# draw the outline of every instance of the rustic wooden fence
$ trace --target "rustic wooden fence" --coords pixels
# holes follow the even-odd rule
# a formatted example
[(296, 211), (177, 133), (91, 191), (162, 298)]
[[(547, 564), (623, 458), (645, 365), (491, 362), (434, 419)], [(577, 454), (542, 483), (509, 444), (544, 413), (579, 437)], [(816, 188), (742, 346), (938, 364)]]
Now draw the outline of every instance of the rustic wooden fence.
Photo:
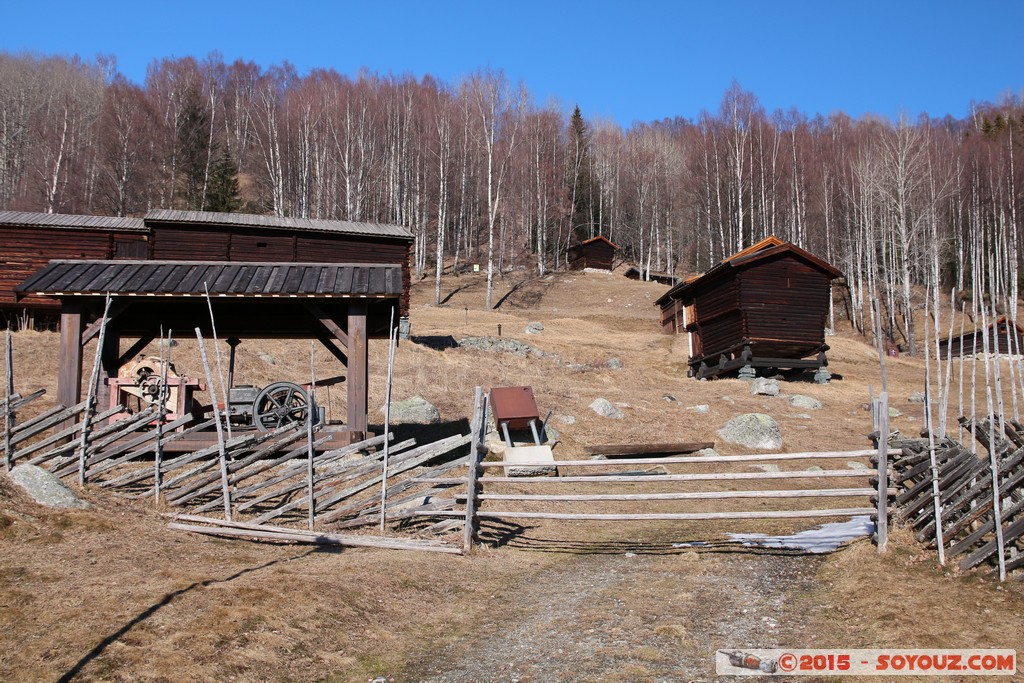
[(895, 518), (915, 531), (918, 540), (942, 552), (943, 560), (956, 559), (962, 571), (993, 561), (1002, 575), (1024, 566), (1024, 428), (1013, 419), (991, 425), (987, 419), (979, 422), (965, 419), (960, 422), (966, 430), (973, 432), (977, 441), (990, 451), (991, 459), (982, 458), (953, 439), (947, 438), (931, 443), (926, 438), (901, 441), (899, 454), (892, 462), (894, 483), (900, 491), (894, 500)]

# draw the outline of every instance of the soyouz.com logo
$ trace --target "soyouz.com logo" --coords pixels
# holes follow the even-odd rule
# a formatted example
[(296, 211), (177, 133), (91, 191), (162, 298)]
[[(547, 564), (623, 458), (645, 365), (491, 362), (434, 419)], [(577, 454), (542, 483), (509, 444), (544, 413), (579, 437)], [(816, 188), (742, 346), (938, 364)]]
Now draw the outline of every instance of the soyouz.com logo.
[(745, 675), (760, 676), (783, 675), (817, 675), (940, 676), (1003, 675), (1012, 676), (1017, 673), (1016, 650), (994, 649), (813, 649), (790, 650), (786, 649), (736, 649), (716, 651), (716, 672), (720, 675)]

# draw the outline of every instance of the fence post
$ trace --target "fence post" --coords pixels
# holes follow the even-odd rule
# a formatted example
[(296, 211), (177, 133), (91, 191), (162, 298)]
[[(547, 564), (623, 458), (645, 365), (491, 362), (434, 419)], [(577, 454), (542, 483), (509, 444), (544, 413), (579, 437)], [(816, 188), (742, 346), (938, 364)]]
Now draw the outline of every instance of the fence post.
[(877, 419), (878, 451), (877, 468), (878, 476), (876, 534), (877, 552), (882, 553), (886, 552), (888, 529), (888, 453), (889, 423), (888, 392), (882, 391), (878, 400), (873, 400), (873, 416)]
[(472, 553), (473, 541), (477, 534), (479, 521), (477, 516), (478, 498), (478, 483), (480, 455), (482, 451), (480, 436), (484, 429), (485, 421), (481, 411), (482, 393), (482, 388), (478, 385), (475, 390), (473, 415), (471, 423), (471, 440), (468, 464), (466, 509), (466, 515), (464, 527), (464, 538), (463, 553), (467, 555)]
[(15, 414), (12, 407), (14, 390), (13, 386), (12, 341), (10, 327), (8, 326), (6, 333), (5, 362), (5, 370), (6, 374), (4, 384), (5, 397), (4, 410), (5, 414), (4, 435), (5, 460), (6, 470), (11, 471), (13, 459), (11, 440), (12, 432), (15, 425)]

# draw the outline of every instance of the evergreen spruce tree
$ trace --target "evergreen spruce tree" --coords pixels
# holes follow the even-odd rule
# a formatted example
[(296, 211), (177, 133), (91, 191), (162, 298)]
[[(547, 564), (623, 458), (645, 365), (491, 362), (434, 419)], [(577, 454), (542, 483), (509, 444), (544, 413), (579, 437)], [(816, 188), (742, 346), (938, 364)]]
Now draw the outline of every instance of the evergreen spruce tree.
[(224, 151), (211, 170), (206, 197), (206, 210), (214, 212), (233, 212), (238, 210), (241, 204), (238, 175), (238, 167), (228, 153)]
[(594, 176), (592, 160), (590, 154), (590, 135), (578, 104), (571, 118), (569, 126), (569, 184), (572, 189), (572, 225), (579, 239), (586, 239), (599, 232), (600, 224), (599, 206), (601, 189), (598, 179)]

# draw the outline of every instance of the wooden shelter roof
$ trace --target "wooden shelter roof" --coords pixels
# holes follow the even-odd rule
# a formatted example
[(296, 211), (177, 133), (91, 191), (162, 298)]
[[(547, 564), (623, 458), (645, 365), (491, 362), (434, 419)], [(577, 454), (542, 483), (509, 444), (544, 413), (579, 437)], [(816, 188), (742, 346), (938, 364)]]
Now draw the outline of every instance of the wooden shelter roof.
[(145, 232), (147, 228), (142, 218), (113, 217), (14, 211), (0, 211), (0, 225), (8, 225), (28, 227), (75, 229), (92, 229), (110, 231)]
[(407, 240), (411, 241), (414, 237), (408, 229), (397, 225), (337, 220), (284, 217), (249, 214), (168, 210), (161, 209), (147, 212), (144, 220), (147, 225), (164, 223), (233, 226), (294, 231), (306, 231), (358, 235)]
[(790, 252), (810, 265), (826, 273), (834, 279), (842, 276), (842, 272), (827, 262), (791, 243), (783, 242), (775, 236), (769, 237), (725, 259), (701, 275), (690, 278), (676, 285), (654, 302), (659, 305), (671, 299), (676, 298), (726, 270), (745, 268), (761, 260), (786, 252)]
[(36, 294), (47, 296), (93, 296), (111, 294), (171, 297), (204, 296), (207, 287), (211, 296), (228, 297), (400, 297), (403, 291), (402, 264), (297, 264), (104, 260), (100, 261), (54, 260), (14, 288), (19, 295)]
[(601, 241), (605, 242), (609, 245), (615, 250), (621, 249), (607, 238), (602, 235), (599, 235), (594, 237), (580, 242), (579, 245), (581, 246)]

